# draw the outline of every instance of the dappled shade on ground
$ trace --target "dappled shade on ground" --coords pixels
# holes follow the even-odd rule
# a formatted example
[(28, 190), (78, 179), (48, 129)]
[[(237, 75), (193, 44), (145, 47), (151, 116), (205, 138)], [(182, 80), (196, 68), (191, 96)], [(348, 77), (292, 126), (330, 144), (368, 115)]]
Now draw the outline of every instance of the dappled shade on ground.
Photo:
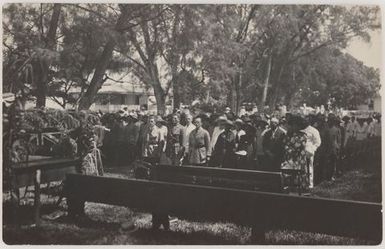
[[(24, 221), (24, 225), (20, 227), (11, 224), (10, 219), (4, 219), (3, 230), (4, 241), (8, 244), (139, 244), (143, 245), (160, 244), (221, 244), (226, 245), (249, 244), (251, 229), (247, 227), (239, 226), (230, 223), (192, 222), (180, 220), (171, 223), (171, 231), (159, 231), (155, 232), (151, 230), (151, 214), (138, 213), (125, 207), (94, 203), (86, 203), (85, 211), (87, 216), (81, 219), (72, 220), (65, 216), (66, 205), (63, 201), (60, 208), (64, 215), (56, 219), (51, 220), (44, 218), (48, 214), (53, 212), (52, 204), (55, 200), (44, 194), (42, 198), (43, 206), (42, 212), (43, 222), (39, 228), (29, 226), (33, 219), (33, 209), (30, 202), (23, 209), (23, 216), (19, 219)], [(312, 190), (313, 195), (323, 197), (363, 201), (380, 202), (381, 198), (381, 180), (380, 175), (362, 170), (355, 170), (346, 173), (335, 181), (324, 182)], [(372, 244), (372, 242), (349, 238), (294, 231), (269, 231), (266, 235), (268, 244), (342, 244), (347, 245)], [(132, 231), (126, 231), (121, 228), (121, 223), (134, 221), (137, 230)], [(124, 172), (106, 174), (112, 177), (126, 177)], [(9, 213), (9, 207), (3, 204), (5, 218)]]

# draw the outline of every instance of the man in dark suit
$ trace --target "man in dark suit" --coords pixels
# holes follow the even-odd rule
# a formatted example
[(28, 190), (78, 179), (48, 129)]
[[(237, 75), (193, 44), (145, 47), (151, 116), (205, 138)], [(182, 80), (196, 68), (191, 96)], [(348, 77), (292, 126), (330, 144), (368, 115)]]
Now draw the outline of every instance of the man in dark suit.
[(283, 160), (284, 151), (283, 146), (283, 140), (286, 135), (286, 131), (281, 127), (280, 128), (279, 122), (277, 118), (273, 117), (270, 121), (270, 128), (266, 132), (263, 137), (263, 143), (262, 141), (263, 150), (265, 154), (266, 158), (266, 169), (273, 171), (278, 171)]

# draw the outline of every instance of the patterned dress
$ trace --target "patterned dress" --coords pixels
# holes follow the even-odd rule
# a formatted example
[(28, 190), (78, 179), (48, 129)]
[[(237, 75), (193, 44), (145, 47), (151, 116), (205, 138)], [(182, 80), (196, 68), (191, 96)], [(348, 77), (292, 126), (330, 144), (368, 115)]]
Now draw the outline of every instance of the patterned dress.
[(284, 162), (281, 167), (284, 169), (289, 169), (306, 170), (307, 166), (306, 152), (305, 148), (307, 139), (305, 132), (299, 131), (289, 136), (284, 139)]

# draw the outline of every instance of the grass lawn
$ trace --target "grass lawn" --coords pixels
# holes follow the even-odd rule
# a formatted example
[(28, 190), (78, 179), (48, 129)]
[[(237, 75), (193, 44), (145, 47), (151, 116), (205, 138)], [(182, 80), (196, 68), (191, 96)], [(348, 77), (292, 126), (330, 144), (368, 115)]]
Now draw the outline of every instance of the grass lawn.
[[(251, 232), (250, 228), (227, 223), (201, 223), (178, 220), (171, 224), (171, 231), (159, 231), (155, 232), (150, 229), (151, 223), (151, 215), (132, 211), (128, 208), (94, 203), (86, 203), (86, 218), (74, 221), (66, 218), (66, 205), (63, 201), (59, 211), (55, 211), (52, 204), (55, 200), (43, 194), (42, 224), (39, 228), (29, 226), (32, 221), (33, 214), (32, 209), (32, 200), (28, 201), (24, 207), (23, 217), (19, 217), (25, 225), (19, 226), (12, 225), (7, 216), (9, 209), (3, 202), (4, 217), (3, 222), (3, 240), (8, 244), (136, 244), (143, 245), (162, 244), (175, 245), (204, 244), (209, 245), (214, 244), (227, 245), (250, 244), (249, 237)], [(346, 173), (335, 181), (322, 183), (313, 189), (312, 195), (316, 196), (343, 199), (377, 202), (381, 202), (381, 179), (380, 175), (362, 170), (354, 170)], [(294, 231), (274, 230), (266, 234), (268, 244), (304, 244), (353, 245), (372, 244), (372, 241), (364, 241), (355, 239)], [(123, 230), (120, 224), (134, 221), (136, 229), (130, 232)], [(45, 215), (57, 212), (60, 217), (55, 219), (51, 219)], [(114, 171), (110, 176), (122, 177), (121, 172)]]

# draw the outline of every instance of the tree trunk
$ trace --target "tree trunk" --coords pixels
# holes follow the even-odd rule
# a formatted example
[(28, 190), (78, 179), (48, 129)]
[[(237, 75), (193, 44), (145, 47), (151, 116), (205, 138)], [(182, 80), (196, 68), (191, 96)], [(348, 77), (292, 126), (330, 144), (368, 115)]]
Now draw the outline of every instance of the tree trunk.
[(227, 106), (231, 108), (232, 111), (234, 111), (236, 107), (236, 90), (235, 92), (233, 81), (229, 87), (228, 85), (228, 91), (227, 102)]
[(108, 65), (112, 57), (113, 50), (115, 46), (115, 42), (113, 38), (110, 38), (110, 39), (105, 46), (102, 54), (97, 63), (94, 74), (90, 83), (89, 87), (84, 95), (80, 100), (79, 105), (79, 110), (86, 110), (90, 108), (90, 107), (93, 103), (96, 95), (98, 91), (101, 87), (104, 82), (103, 78), (106, 72), (107, 68)]
[[(49, 63), (45, 59), (41, 59), (41, 60), (38, 66), (40, 67), (39, 72), (36, 76), (36, 108), (45, 107), (46, 103), (46, 99), (48, 82)], [(61, 4), (55, 3), (53, 8), (53, 12), (51, 17), (50, 24), (46, 39), (46, 48), (51, 50), (55, 50), (56, 36), (58, 25), (61, 9)]]
[(36, 92), (35, 97), (36, 95), (36, 107), (39, 108), (45, 107), (46, 103), (47, 88), (48, 80), (48, 73), (49, 67), (45, 60), (38, 59), (34, 64), (35, 65), (35, 71), (34, 69), (35, 76)]
[(241, 101), (241, 94), (242, 78), (242, 71), (241, 69), (237, 76), (236, 85), (236, 102), (235, 113), (238, 115), (240, 107)]
[(172, 75), (173, 97), (173, 108), (175, 109), (179, 109), (180, 107), (181, 102), (180, 95), (179, 80), (178, 74), (176, 68), (174, 68), (173, 67), (172, 72), (173, 77)]
[(272, 59), (272, 55), (270, 52), (269, 57), (267, 63), (265, 77), (264, 82), (264, 86), (261, 100), (260, 105), (260, 110), (263, 110), (264, 107), (266, 102), (268, 92), (269, 82), (271, 70)]
[(166, 96), (160, 84), (160, 83), (158, 84), (154, 84), (154, 92), (156, 100), (157, 110), (157, 114), (160, 115), (165, 115), (166, 109), (166, 101), (165, 103)]
[[(104, 82), (103, 78), (106, 72), (108, 66), (112, 57), (114, 48), (116, 43), (113, 37), (110, 37), (104, 48), (103, 52), (100, 57), (98, 61), (92, 78), (89, 86), (87, 90), (81, 99), (80, 98), (78, 109), (81, 110), (86, 110), (90, 108), (94, 101), (96, 95), (98, 91), (102, 86)], [(119, 17), (115, 26), (115, 31), (121, 32), (121, 26), (125, 24), (126, 19), (130, 12), (123, 6), (121, 15)]]

